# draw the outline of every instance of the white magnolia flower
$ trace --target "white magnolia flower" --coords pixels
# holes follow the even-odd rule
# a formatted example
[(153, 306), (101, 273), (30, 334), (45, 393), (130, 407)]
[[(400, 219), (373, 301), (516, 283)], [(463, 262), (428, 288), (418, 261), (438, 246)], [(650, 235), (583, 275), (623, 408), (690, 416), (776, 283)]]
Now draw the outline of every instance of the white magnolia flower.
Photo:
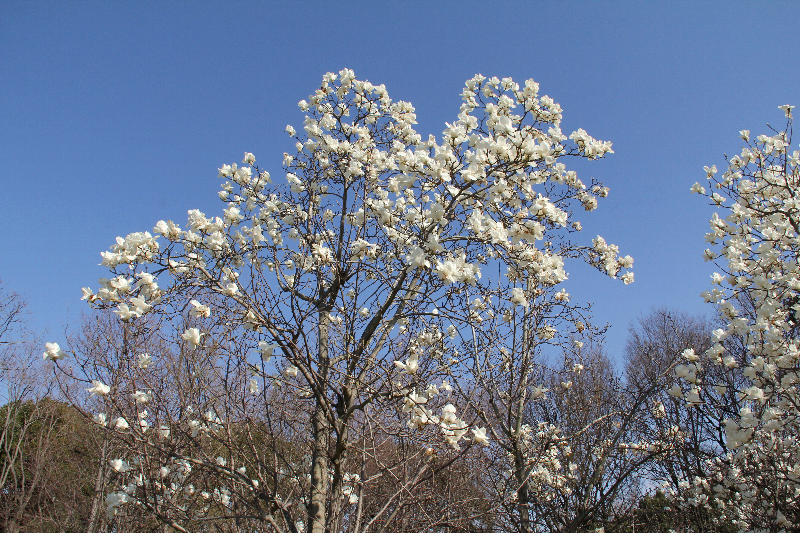
[(136, 391), (130, 396), (138, 403), (148, 403), (151, 398), (151, 394), (141, 391)]
[(122, 459), (111, 459), (109, 462), (110, 465), (115, 471), (123, 473), (131, 469), (127, 462)]
[(542, 384), (531, 388), (531, 398), (534, 400), (544, 397), (546, 393), (549, 389), (545, 388)]
[(473, 441), (478, 444), (481, 444), (485, 446), (489, 444), (489, 440), (486, 433), (486, 428), (482, 428), (472, 429), (473, 437)]
[(200, 332), (197, 328), (189, 328), (180, 336), (192, 345), (192, 347), (196, 347), (200, 345), (200, 342), (202, 334)]
[(394, 361), (394, 364), (399, 368), (406, 373), (410, 375), (414, 375), (418, 371), (419, 365), (419, 361), (417, 353), (413, 353), (406, 359), (405, 363), (400, 361)]
[(123, 504), (131, 501), (131, 497), (127, 493), (119, 491), (121, 492), (115, 492), (109, 493), (106, 497), (105, 501), (107, 508), (107, 513), (109, 518), (113, 518), (117, 512), (117, 508)]
[(147, 353), (143, 353), (138, 355), (138, 364), (139, 368), (144, 369), (148, 368), (148, 367), (152, 362), (152, 357)]
[(678, 384), (673, 384), (673, 385), (667, 392), (672, 396), (676, 398), (682, 398), (683, 396), (683, 392), (681, 388)]
[(512, 293), (510, 301), (516, 305), (520, 305), (528, 308), (529, 304), (525, 296), (523, 289), (518, 287), (512, 288)]
[(56, 361), (65, 358), (68, 354), (64, 351), (63, 351), (57, 343), (49, 343), (49, 342), (45, 344), (46, 350), (43, 355), (43, 359), (46, 360)]
[(279, 346), (276, 344), (271, 344), (264, 341), (259, 341), (258, 346), (258, 350), (261, 354), (262, 359), (265, 364), (269, 362), (274, 353), (274, 350)]
[(695, 353), (693, 349), (689, 348), (689, 349), (684, 350), (681, 355), (688, 361), (692, 363), (696, 362), (698, 359), (698, 355), (696, 354)]
[(97, 380), (92, 380), (92, 387), (84, 389), (92, 395), (98, 394), (96, 395), (104, 396), (109, 394), (111, 389), (110, 386), (106, 385), (101, 381)]
[(190, 303), (192, 305), (192, 309), (190, 311), (190, 315), (194, 317), (210, 317), (211, 313), (210, 307), (202, 304), (196, 300), (191, 300)]

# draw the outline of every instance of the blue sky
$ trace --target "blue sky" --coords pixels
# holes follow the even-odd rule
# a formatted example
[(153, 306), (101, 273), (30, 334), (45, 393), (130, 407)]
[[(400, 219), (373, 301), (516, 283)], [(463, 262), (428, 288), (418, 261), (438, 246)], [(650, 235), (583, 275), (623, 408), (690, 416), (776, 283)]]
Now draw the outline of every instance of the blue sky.
[(521, 80), (532, 78), (564, 108), (564, 131), (583, 128), (595, 137), (613, 142), (614, 154), (601, 161), (573, 166), (582, 178), (597, 177), (612, 189), (597, 211), (580, 216), (587, 240), (598, 233), (635, 258), (636, 283), (626, 287), (576, 263), (567, 265), (573, 298), (595, 302), (595, 320), (612, 324), (606, 346), (613, 357), (622, 351), (629, 323), (656, 306), (676, 307), (692, 313), (707, 311), (698, 294), (708, 288), (712, 267), (701, 258), (711, 209), (689, 191), (690, 184), (704, 179), (703, 165), (723, 164), (722, 154), (739, 152), (738, 130), (747, 128), (757, 134), (785, 124), (779, 104), (800, 105), (799, 2), (325, 2), (44, 2), (3, 0), (0, 12), (0, 178), (4, 192), (0, 214), (0, 278), (29, 300), (36, 329), (47, 329), (53, 340), (86, 309), (79, 288), (98, 284), (100, 254), (120, 235), (151, 229), (160, 218), (184, 222), (189, 208), (219, 215), (217, 168), (251, 151), (273, 175), (280, 175), (281, 154), (294, 146), (283, 132), (286, 124), (303, 125), (296, 102), (312, 93), (324, 73), (351, 67), (359, 78), (385, 84), (393, 99), (410, 101), (416, 106), (419, 133), (436, 135), (457, 115), (463, 81), (477, 73)]

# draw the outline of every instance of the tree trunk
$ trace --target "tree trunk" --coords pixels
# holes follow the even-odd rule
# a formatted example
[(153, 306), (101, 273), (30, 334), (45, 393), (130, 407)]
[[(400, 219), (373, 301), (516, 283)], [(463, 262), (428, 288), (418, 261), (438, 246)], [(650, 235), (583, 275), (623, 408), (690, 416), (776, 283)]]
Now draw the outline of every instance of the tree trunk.
[(312, 533), (324, 533), (326, 526), (326, 512), (328, 489), (329, 468), (328, 463), (328, 442), (330, 434), (330, 427), (326, 419), (323, 406), (318, 404), (315, 408), (313, 422), (313, 441), (311, 484), (311, 495), (309, 509), (309, 520)]
[(105, 469), (107, 451), (108, 439), (106, 435), (104, 435), (100, 456), (97, 474), (95, 483), (91, 509), (88, 521), (87, 533), (97, 533), (100, 521), (103, 489), (106, 479), (106, 467)]
[(316, 403), (312, 420), (313, 440), (311, 482), (311, 492), (308, 513), (309, 527), (305, 528), (313, 533), (325, 533), (327, 524), (327, 510), (329, 469), (328, 450), (331, 433), (331, 427), (326, 416), (327, 401), (326, 388), (329, 364), (328, 328), (330, 321), (330, 316), (328, 310), (319, 310), (318, 366), (319, 384), (316, 391)]
[(533, 526), (530, 520), (530, 510), (529, 506), (530, 500), (528, 479), (527, 478), (528, 469), (524, 453), (519, 449), (515, 451), (515, 465), (517, 481), (519, 485), (517, 492), (517, 505), (520, 533), (533, 533)]

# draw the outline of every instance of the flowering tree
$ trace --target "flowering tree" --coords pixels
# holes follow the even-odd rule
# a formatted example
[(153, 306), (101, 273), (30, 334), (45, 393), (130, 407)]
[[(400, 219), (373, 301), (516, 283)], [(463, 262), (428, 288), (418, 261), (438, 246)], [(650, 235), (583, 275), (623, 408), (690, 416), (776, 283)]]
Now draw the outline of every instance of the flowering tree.
[[(128, 440), (130, 456), (113, 460), (121, 488), (107, 499), (112, 514), (134, 501), (180, 532), (214, 521), (236, 518), (236, 524), (264, 523), (279, 531), (370, 531), (400, 521), (418, 501), (418, 488), (459, 457), (474, 454), (505, 472), (482, 498), (507, 511), (502, 528), (532, 531), (531, 500), (563, 488), (567, 466), (553, 459), (567, 444), (555, 429), (527, 418), (525, 406), (546, 394), (539, 370), (542, 350), (594, 332), (584, 306), (575, 305), (560, 284), (565, 281), (564, 259), (578, 258), (630, 284), (632, 260), (599, 236), (582, 245), (572, 238), (582, 230), (572, 210), (593, 210), (609, 190), (597, 182), (586, 185), (561, 162), (565, 157), (599, 158), (612, 151), (610, 143), (595, 140), (580, 128), (568, 137), (561, 132), (562, 109), (530, 80), (522, 87), (510, 80), (477, 76), (466, 82), (458, 120), (446, 125), (441, 142), (416, 134), (414, 108), (408, 102), (392, 101), (384, 87), (357, 80), (350, 70), (326, 74), (319, 90), (298, 105), (305, 114), (303, 133), (285, 128), (296, 143), (296, 154), (284, 154), (285, 182), (277, 185), (248, 152), (242, 163), (221, 166), (223, 216), (210, 218), (193, 209), (184, 230), (171, 221), (159, 221), (154, 230), (121, 237), (102, 260), (113, 273), (96, 292), (84, 288), (84, 298), (99, 308), (113, 308), (119, 319), (139, 327), (115, 371), (130, 373), (123, 379), (96, 374), (88, 391), (105, 398), (107, 412), (97, 413), (97, 421)], [(133, 340), (171, 334), (180, 339), (172, 350), (185, 390), (168, 392), (146, 373), (159, 354), (139, 352)], [(414, 526), (417, 531), (453, 522), (438, 515)], [(51, 344), (44, 357), (59, 361), (66, 353)], [(465, 513), (459, 520), (488, 522), (484, 515)]]
[[(728, 169), (718, 177), (716, 167), (706, 167), (711, 191), (696, 183), (691, 190), (707, 197), (724, 212), (724, 217), (714, 213), (706, 240), (716, 247), (705, 251), (706, 260), (713, 260), (721, 271), (711, 276), (715, 287), (703, 294), (706, 300), (717, 305), (725, 325), (713, 332), (713, 345), (702, 355), (689, 351), (683, 353), (688, 363), (677, 368), (687, 384), (673, 393), (698, 410), (711, 409), (721, 401), (738, 402), (738, 408), (724, 423), (726, 453), (706, 463), (706, 476), (694, 478), (680, 495), (693, 505), (718, 508), (722, 519), (731, 520), (743, 530), (786, 531), (800, 527), (800, 449), (798, 445), (800, 402), (798, 395), (800, 347), (797, 325), (800, 297), (800, 198), (800, 173), (798, 169), (799, 151), (790, 152), (792, 129), (792, 106), (780, 106), (787, 116), (787, 128), (751, 140), (749, 130), (739, 132), (746, 143), (740, 154), (728, 159)], [(711, 365), (727, 370), (722, 373), (703, 372)], [(737, 379), (722, 379), (736, 373)]]

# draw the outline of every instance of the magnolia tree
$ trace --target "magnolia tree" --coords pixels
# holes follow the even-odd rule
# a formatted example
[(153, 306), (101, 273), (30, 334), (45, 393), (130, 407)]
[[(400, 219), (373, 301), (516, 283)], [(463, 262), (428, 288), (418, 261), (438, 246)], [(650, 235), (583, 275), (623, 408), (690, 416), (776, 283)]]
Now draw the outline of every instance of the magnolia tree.
[[(574, 210), (592, 211), (609, 190), (597, 182), (585, 184), (562, 162), (569, 157), (597, 159), (612, 151), (610, 143), (596, 140), (580, 129), (567, 136), (561, 132), (562, 109), (530, 79), (521, 87), (511, 80), (476, 76), (465, 83), (459, 115), (438, 140), (419, 136), (413, 106), (391, 100), (385, 88), (356, 79), (350, 70), (324, 75), (320, 89), (298, 105), (305, 116), (302, 133), (287, 125), (297, 151), (283, 156), (284, 174), (276, 183), (248, 152), (242, 162), (221, 167), (223, 217), (209, 217), (193, 209), (183, 229), (171, 221), (159, 221), (154, 230), (121, 237), (102, 260), (113, 274), (83, 294), (95, 307), (109, 308), (146, 338), (154, 330), (178, 342), (172, 354), (185, 364), (187, 390), (168, 392), (143, 375), (159, 355), (123, 349), (125, 378), (99, 373), (88, 390), (105, 400), (96, 420), (128, 442), (129, 456), (113, 459), (115, 490), (108, 496), (109, 513), (124, 513), (127, 505), (140, 505), (180, 532), (212, 522), (263, 523), (278, 531), (372, 531), (406, 521), (424, 481), (465, 456), (494, 469), (490, 483), (467, 497), (490, 502), (485, 512), (464, 510), (461, 521), (523, 532), (535, 529), (531, 503), (569, 489), (573, 469), (559, 459), (569, 443), (556, 426), (531, 419), (527, 406), (548, 394), (540, 372), (545, 346), (563, 347), (594, 333), (585, 306), (573, 304), (563, 286), (567, 258), (580, 258), (610, 277), (633, 282), (632, 260), (599, 236), (582, 241)], [(419, 531), (456, 523), (438, 510), (413, 527)], [(44, 357), (58, 361), (67, 354), (51, 343)], [(280, 413), (284, 431), (265, 440), (257, 435), (271, 432)]]
[[(713, 332), (713, 346), (703, 353), (684, 351), (685, 364), (675, 367), (685, 386), (673, 389), (672, 394), (698, 410), (715, 409), (719, 401), (739, 405), (735, 413), (724, 421), (725, 446), (727, 453), (704, 464), (706, 475), (688, 481), (677, 495), (689, 504), (720, 509), (719, 517), (749, 531), (790, 531), (800, 526), (800, 419), (800, 399), (798, 395), (800, 340), (797, 329), (800, 306), (800, 152), (790, 150), (792, 131), (792, 106), (781, 106), (787, 117), (787, 128), (751, 139), (749, 130), (739, 132), (746, 143), (740, 154), (727, 159), (728, 168), (719, 176), (715, 167), (706, 167), (710, 191), (696, 183), (691, 190), (707, 197), (724, 212), (714, 214), (706, 240), (716, 247), (706, 250), (705, 259), (714, 261), (721, 271), (711, 276), (715, 287), (703, 295), (707, 301), (717, 305), (725, 325)], [(707, 372), (712, 367), (722, 368), (725, 372)]]

